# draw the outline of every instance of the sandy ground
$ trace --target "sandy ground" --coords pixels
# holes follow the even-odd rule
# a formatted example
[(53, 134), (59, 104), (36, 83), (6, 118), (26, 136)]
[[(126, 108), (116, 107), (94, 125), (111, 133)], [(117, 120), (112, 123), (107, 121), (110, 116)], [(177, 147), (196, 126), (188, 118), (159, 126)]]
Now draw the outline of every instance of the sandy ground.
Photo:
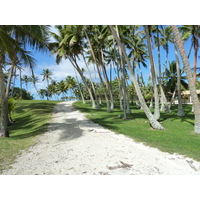
[(30, 147), (27, 151), (22, 151), (21, 155), (17, 157), (15, 165), (14, 163), (11, 169), (3, 171), (3, 174), (26, 175), (87, 175), (85, 174), (94, 175), (157, 175), (161, 174), (166, 175), (195, 175), (200, 174), (200, 162), (195, 161), (190, 158), (175, 154), (171, 154), (159, 151), (155, 148), (147, 147), (140, 143), (136, 143), (131, 139), (122, 135), (116, 134), (92, 122), (85, 118), (84, 114), (76, 110), (72, 106), (72, 102), (61, 102), (55, 107), (49, 127), (48, 131), (43, 135), (37, 138), (37, 145)]

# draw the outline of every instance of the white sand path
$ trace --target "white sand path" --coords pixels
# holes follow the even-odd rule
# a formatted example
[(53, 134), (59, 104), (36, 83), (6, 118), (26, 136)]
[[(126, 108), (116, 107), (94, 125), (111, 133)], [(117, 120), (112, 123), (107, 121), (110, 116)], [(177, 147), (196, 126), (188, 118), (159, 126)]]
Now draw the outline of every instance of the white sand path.
[(148, 147), (129, 138), (123, 135), (117, 134), (102, 127), (86, 119), (85, 114), (79, 112), (72, 107), (72, 102), (64, 102), (57, 104), (52, 115), (52, 119), (47, 132), (41, 136), (37, 137), (38, 143), (22, 153), (17, 158), (11, 169), (3, 171), (3, 174), (40, 175), (46, 174), (47, 175), (102, 175), (153, 175), (163, 174), (176, 175), (195, 175), (200, 174), (200, 163), (184, 156), (162, 152), (155, 148)]

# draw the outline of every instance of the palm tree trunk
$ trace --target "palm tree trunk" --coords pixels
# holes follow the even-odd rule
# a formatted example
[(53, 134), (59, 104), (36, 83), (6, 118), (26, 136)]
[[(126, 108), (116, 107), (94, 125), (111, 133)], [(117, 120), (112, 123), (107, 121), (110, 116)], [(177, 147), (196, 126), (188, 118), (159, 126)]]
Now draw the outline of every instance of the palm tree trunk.
[(198, 25), (197, 27), (197, 33), (194, 38), (194, 42), (195, 40), (194, 45), (194, 51), (195, 49), (194, 54), (194, 83), (196, 87), (196, 77), (197, 63), (198, 49)]
[(21, 69), (19, 69), (20, 75), (20, 98), (22, 99), (23, 98), (22, 95), (22, 82)]
[(82, 91), (78, 80), (77, 74), (75, 69), (74, 68), (75, 75), (77, 82), (80, 92), (80, 93), (82, 100), (83, 104), (86, 104)]
[[(116, 73), (116, 70), (114, 69), (117, 76), (118, 85), (119, 89), (119, 96), (120, 108), (121, 112), (123, 110), (122, 97), (122, 89), (120, 81), (119, 70), (118, 68)], [(116, 67), (117, 67), (117, 66), (116, 65)]]
[(5, 84), (3, 72), (3, 67), (0, 63), (0, 92), (1, 96), (0, 94), (1, 100), (1, 124), (0, 137), (9, 137), (8, 120), (8, 99), (6, 97), (6, 91), (5, 87), (4, 83)]
[(80, 75), (87, 89), (90, 96), (90, 97), (92, 104), (92, 108), (96, 108), (96, 106), (93, 96), (92, 92), (89, 86), (88, 85), (86, 80), (84, 76), (82, 71), (78, 65), (75, 58), (74, 59), (73, 57), (71, 61), (71, 58), (69, 59), (72, 64)]
[(183, 42), (180, 36), (179, 30), (178, 29), (175, 25), (171, 25), (174, 36), (175, 41), (176, 45), (179, 50), (181, 57), (185, 68), (186, 76), (187, 74), (188, 83), (194, 109), (195, 121), (194, 132), (200, 134), (200, 103), (196, 92), (196, 88), (194, 82), (194, 78), (192, 75), (192, 71), (191, 71), (189, 62), (185, 51)]
[(160, 110), (163, 111), (165, 111), (164, 96), (165, 95), (162, 88), (162, 84), (161, 69), (161, 65), (160, 50), (160, 44), (159, 33), (159, 29), (157, 24), (156, 28), (157, 27), (156, 33), (157, 31), (158, 45), (158, 62), (159, 70), (158, 79), (159, 85), (161, 96), (161, 106)]
[(185, 115), (183, 109), (182, 103), (181, 92), (181, 85), (180, 78), (181, 80), (180, 69), (180, 65), (178, 55), (177, 47), (176, 47), (174, 43), (175, 54), (176, 60), (177, 77), (177, 84), (178, 100), (178, 111), (177, 116), (179, 116), (184, 117)]
[(84, 54), (82, 52), (82, 56), (88, 71), (89, 76), (93, 91), (95, 96), (95, 100), (97, 105), (97, 109), (100, 110), (101, 110), (101, 109), (98, 99), (97, 94), (95, 89), (94, 84), (92, 80), (91, 74), (89, 68), (89, 67), (86, 61)]
[(151, 97), (149, 108), (153, 108), (153, 97)]
[[(126, 87), (125, 72), (125, 64), (124, 62), (121, 48), (119, 47), (120, 58), (121, 64), (122, 77), (123, 83), (122, 87), (123, 91), (123, 105), (124, 115), (124, 119), (127, 119), (127, 113), (126, 106), (127, 108), (126, 102), (127, 104), (126, 97)], [(118, 38), (120, 38), (119, 35), (118, 27), (116, 24), (116, 34)]]
[(154, 117), (147, 106), (143, 96), (142, 94), (139, 86), (134, 73), (129, 61), (128, 56), (127, 57), (126, 52), (121, 42), (112, 26), (110, 24), (110, 28), (112, 32), (112, 33), (118, 44), (121, 49), (124, 56), (127, 64), (132, 76), (132, 80), (134, 84), (135, 89), (140, 102), (147, 117), (150, 122), (151, 126), (155, 129), (165, 129), (162, 126)]
[(105, 80), (106, 86), (110, 96), (111, 108), (111, 110), (114, 109), (114, 102), (113, 95), (111, 89), (110, 82), (109, 82), (105, 66), (104, 57), (102, 49), (101, 48), (102, 62), (102, 67), (105, 78)]
[(16, 67), (14, 73), (14, 74), (13, 78), (14, 76), (14, 80), (12, 88), (11, 97), (13, 97), (14, 90), (16, 78)]
[(101, 82), (105, 97), (107, 106), (107, 111), (110, 112), (111, 110), (110, 109), (110, 105), (108, 97), (106, 91), (104, 87), (103, 80), (100, 73), (98, 64), (93, 50), (90, 40), (86, 31), (84, 31), (89, 44), (92, 55), (93, 58), (96, 66), (96, 68), (98, 72), (99, 77)]
[(13, 74), (14, 66), (15, 66), (13, 62), (12, 65), (9, 71), (9, 74), (6, 88), (6, 96), (8, 99), (10, 88), (11, 82)]
[(152, 51), (150, 38), (149, 33), (148, 26), (145, 25), (146, 39), (147, 37), (148, 48), (150, 60), (151, 68), (152, 81), (154, 90), (154, 96), (155, 102), (154, 115), (156, 120), (159, 120), (160, 116), (159, 103), (159, 98), (157, 86), (156, 81), (155, 65), (154, 63)]
[(176, 93), (177, 88), (177, 84), (176, 86), (173, 93), (170, 101), (169, 106), (171, 109), (171, 106), (174, 101)]
[[(127, 104), (126, 112), (127, 114), (131, 114), (131, 110), (129, 100), (128, 92), (126, 92), (126, 106)], [(127, 85), (129, 84), (127, 83), (126, 83)]]
[(100, 80), (103, 90), (106, 102), (107, 108), (107, 112), (111, 112), (110, 104), (108, 96), (106, 90), (104, 86), (104, 82), (102, 77), (100, 71), (99, 67), (97, 65), (97, 70)]

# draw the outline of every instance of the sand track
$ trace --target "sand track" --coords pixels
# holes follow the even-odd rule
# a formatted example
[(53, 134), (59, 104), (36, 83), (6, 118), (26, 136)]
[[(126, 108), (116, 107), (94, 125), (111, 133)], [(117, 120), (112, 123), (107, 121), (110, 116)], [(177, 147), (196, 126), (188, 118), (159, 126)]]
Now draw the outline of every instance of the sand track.
[(17, 158), (11, 169), (3, 171), (3, 174), (40, 175), (87, 175), (85, 174), (94, 175), (149, 175), (167, 174), (174, 175), (195, 175), (200, 174), (200, 163), (184, 156), (162, 152), (155, 148), (147, 147), (140, 143), (136, 143), (131, 139), (122, 135), (116, 134), (92, 122), (85, 118), (84, 114), (76, 110), (72, 106), (72, 102), (64, 102), (57, 104), (52, 115), (52, 118), (47, 132), (41, 136), (37, 137), (37, 144), (24, 151)]

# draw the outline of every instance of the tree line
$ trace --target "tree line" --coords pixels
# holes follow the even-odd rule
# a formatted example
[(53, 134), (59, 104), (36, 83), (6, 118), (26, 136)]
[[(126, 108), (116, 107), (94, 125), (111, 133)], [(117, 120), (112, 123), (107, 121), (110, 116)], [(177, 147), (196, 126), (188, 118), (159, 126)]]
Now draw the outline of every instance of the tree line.
[[(192, 100), (195, 119), (194, 129), (195, 133), (200, 133), (200, 106), (198, 97), (196, 92), (197, 80), (197, 72), (198, 44), (199, 26), (194, 25), (172, 26), (150, 25), (141, 26), (137, 25), (66, 25), (57, 25), (56, 27), (58, 34), (49, 31), (49, 26), (0, 26), (0, 36), (1, 60), (0, 71), (1, 111), (1, 135), (5, 137), (9, 136), (8, 125), (8, 115), (7, 104), (9, 96), (10, 84), (11, 80), (14, 75), (13, 71), (17, 66), (23, 68), (24, 65), (28, 65), (32, 71), (32, 81), (36, 89), (36, 84), (37, 80), (34, 74), (34, 59), (26, 49), (27, 44), (33, 48), (42, 51), (46, 50), (55, 55), (57, 64), (66, 59), (69, 60), (76, 73), (75, 78), (71, 77), (58, 83), (55, 80), (50, 83), (51, 71), (43, 71), (43, 80), (47, 80), (47, 88), (36, 92), (42, 97), (46, 96), (50, 96), (62, 93), (64, 97), (68, 89), (73, 90), (73, 93), (85, 103), (85, 99), (90, 99), (92, 107), (101, 110), (101, 99), (106, 102), (107, 111), (111, 113), (118, 101), (124, 114), (124, 119), (127, 119), (127, 115), (131, 113), (130, 106), (130, 102), (134, 100), (137, 105), (143, 110), (151, 125), (155, 129), (165, 129), (159, 121), (160, 117), (160, 111), (169, 112), (172, 102), (176, 96), (178, 100), (178, 111), (177, 115), (183, 117), (185, 114), (183, 110), (182, 103), (181, 90), (189, 88)], [(147, 67), (149, 62), (149, 81), (147, 84), (143, 75), (142, 69)], [(10, 62), (9, 74), (7, 83), (5, 84), (3, 69), (7, 67)], [(191, 39), (191, 46), (187, 54), (184, 48), (184, 42)], [(191, 55), (192, 48), (194, 52), (194, 65), (191, 67), (188, 60)], [(170, 63), (169, 58), (171, 54), (175, 55), (175, 60)], [(154, 106), (154, 113), (150, 111), (147, 101), (150, 101), (150, 107)], [(80, 65), (80, 60), (84, 60), (85, 66), (83, 70)], [(91, 73), (91, 65), (96, 73), (94, 78)], [(54, 38), (55, 42), (49, 42), (49, 36)], [(155, 51), (157, 54), (157, 59), (158, 67), (155, 63)], [(169, 51), (171, 44), (174, 48), (173, 52)], [(161, 48), (166, 51), (164, 56)]]

